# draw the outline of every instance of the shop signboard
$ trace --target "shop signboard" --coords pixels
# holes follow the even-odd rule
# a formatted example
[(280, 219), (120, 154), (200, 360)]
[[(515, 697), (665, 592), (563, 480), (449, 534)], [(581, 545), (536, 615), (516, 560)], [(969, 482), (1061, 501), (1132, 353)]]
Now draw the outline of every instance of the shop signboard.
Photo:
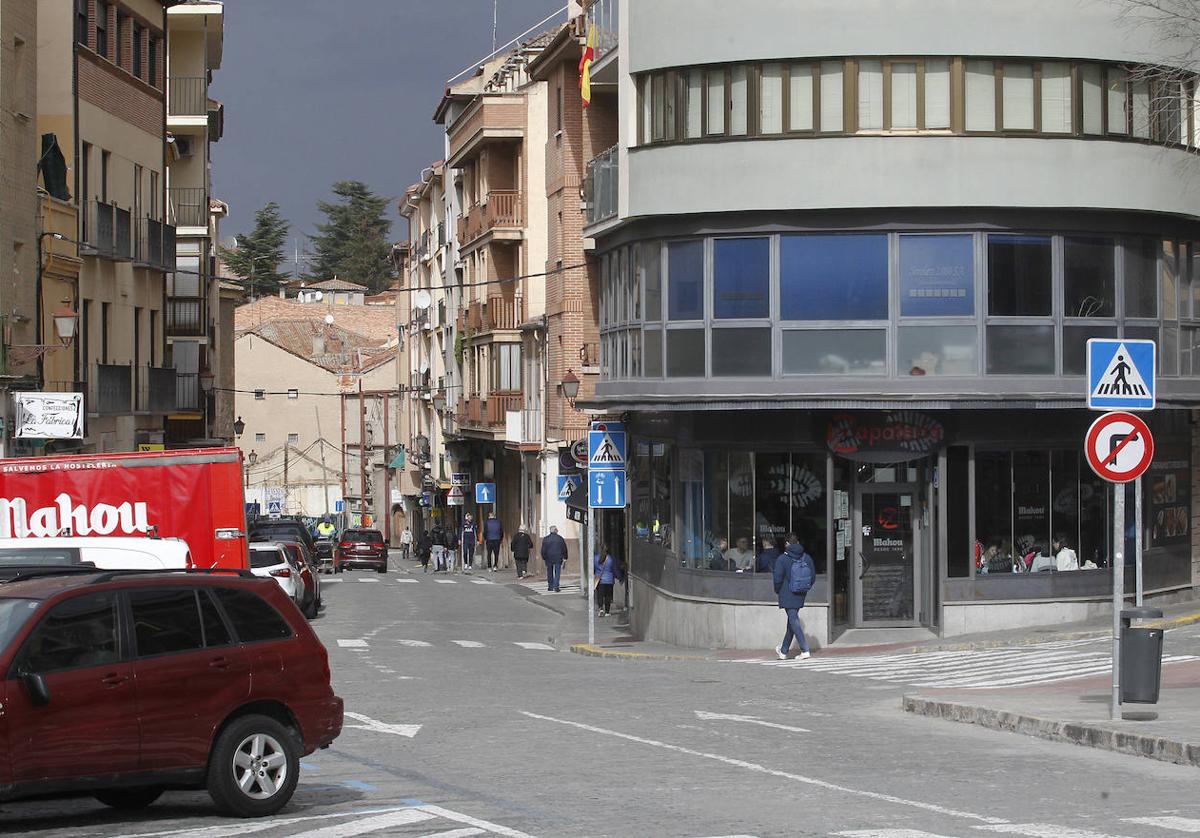
[(573, 462), (578, 466), (585, 466), (588, 461), (588, 440), (578, 440), (571, 445), (570, 452)]
[(13, 423), (14, 437), (36, 439), (83, 439), (83, 394), (75, 392), (19, 392), (14, 395), (15, 414)]
[(912, 410), (837, 414), (830, 419), (825, 434), (828, 447), (831, 452), (851, 460), (872, 463), (891, 463), (904, 462), (925, 457), (941, 448), (946, 438), (945, 428), (941, 422), (921, 412)]
[(471, 477), (469, 473), (452, 473), (451, 478), (451, 487), (465, 487), (471, 485)]

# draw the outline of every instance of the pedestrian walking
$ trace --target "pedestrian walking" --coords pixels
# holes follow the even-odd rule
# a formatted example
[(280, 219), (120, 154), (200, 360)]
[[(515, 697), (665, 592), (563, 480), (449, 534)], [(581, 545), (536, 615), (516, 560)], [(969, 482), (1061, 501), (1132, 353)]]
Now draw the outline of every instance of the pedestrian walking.
[(560, 590), (560, 576), (562, 563), (567, 559), (567, 545), (565, 539), (559, 534), (556, 526), (551, 526), (548, 533), (542, 540), (540, 555), (546, 565), (547, 573), (547, 591), (556, 592)]
[(410, 528), (406, 525), (400, 536), (400, 543), (401, 559), (405, 561), (409, 560), (414, 540), (413, 534)]
[(526, 531), (525, 526), (521, 525), (511, 539), (510, 548), (516, 563), (517, 573), (518, 578), (523, 578), (528, 575), (527, 570), (529, 557), (534, 543)]
[(785, 540), (786, 544), (784, 552), (776, 561), (773, 575), (774, 587), (777, 594), (779, 608), (786, 612), (787, 625), (782, 645), (776, 650), (779, 660), (787, 659), (793, 638), (800, 644), (799, 658), (805, 659), (810, 657), (810, 651), (799, 617), (799, 610), (804, 606), (806, 596), (815, 579), (815, 566), (794, 533), (788, 533)]
[(606, 616), (611, 613), (613, 598), (614, 585), (616, 581), (623, 581), (623, 571), (616, 559), (609, 551), (607, 545), (603, 545), (598, 555), (594, 557), (594, 575), (596, 579), (596, 597), (598, 605), (598, 616)]
[(457, 528), (448, 526), (445, 530), (446, 542), (446, 549), (447, 573), (453, 573), (455, 566), (460, 544)]
[(445, 547), (445, 533), (440, 524), (435, 524), (430, 534), (432, 541), (432, 553), (435, 572), (443, 572), (446, 570)]
[(421, 536), (416, 543), (416, 551), (417, 557), (421, 564), (423, 569), (423, 573), (428, 573), (433, 544), (431, 533), (427, 530), (422, 532)]
[(492, 511), (484, 523), (483, 528), (483, 534), (487, 555), (488, 567), (491, 572), (497, 572), (500, 562), (499, 555), (504, 535), (503, 525)]
[(473, 561), (475, 549), (478, 538), (478, 529), (472, 515), (469, 513), (465, 515), (461, 536), (463, 571), (469, 574), (473, 568)]

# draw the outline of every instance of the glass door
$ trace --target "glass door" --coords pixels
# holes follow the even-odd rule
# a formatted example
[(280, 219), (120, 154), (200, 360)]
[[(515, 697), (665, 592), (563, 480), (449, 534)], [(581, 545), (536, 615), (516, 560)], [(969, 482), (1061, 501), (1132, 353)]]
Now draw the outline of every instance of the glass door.
[(855, 623), (860, 626), (914, 626), (918, 624), (914, 595), (920, 588), (917, 559), (921, 552), (919, 528), (920, 493), (917, 485), (900, 485), (888, 487), (862, 486), (857, 491), (854, 565), (855, 585)]

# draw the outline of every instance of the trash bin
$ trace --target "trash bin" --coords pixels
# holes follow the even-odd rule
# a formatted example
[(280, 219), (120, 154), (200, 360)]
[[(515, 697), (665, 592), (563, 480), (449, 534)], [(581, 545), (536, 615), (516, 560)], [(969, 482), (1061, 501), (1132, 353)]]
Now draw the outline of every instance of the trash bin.
[(1162, 619), (1163, 611), (1145, 606), (1121, 610), (1120, 663), (1120, 691), (1122, 703), (1140, 703), (1153, 704), (1158, 702), (1160, 689), (1163, 640), (1163, 630), (1132, 625), (1135, 620)]

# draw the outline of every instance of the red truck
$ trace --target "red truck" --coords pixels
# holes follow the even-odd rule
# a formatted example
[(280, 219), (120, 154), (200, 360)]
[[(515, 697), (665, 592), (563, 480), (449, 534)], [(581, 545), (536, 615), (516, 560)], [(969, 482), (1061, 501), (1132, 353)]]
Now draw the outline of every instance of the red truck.
[(241, 452), (236, 447), (140, 453), (54, 456), (24, 459), (0, 459), (0, 538), (75, 536), (135, 536), (140, 534), (180, 538), (187, 542), (195, 567), (249, 568)]

